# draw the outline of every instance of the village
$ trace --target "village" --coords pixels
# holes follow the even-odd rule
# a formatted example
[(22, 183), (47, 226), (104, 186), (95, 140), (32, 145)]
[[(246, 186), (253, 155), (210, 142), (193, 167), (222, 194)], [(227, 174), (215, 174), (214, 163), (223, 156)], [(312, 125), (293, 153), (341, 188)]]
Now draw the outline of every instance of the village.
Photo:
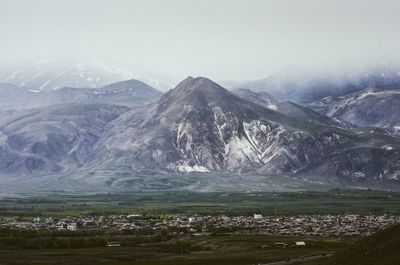
[(42, 217), (29, 218), (13, 217), (0, 217), (0, 229), (8, 229), (55, 231), (100, 230), (110, 233), (125, 233), (147, 235), (168, 235), (176, 237), (191, 236), (204, 236), (225, 233), (281, 235), (292, 236), (311, 236), (329, 238), (354, 237), (369, 235), (391, 225), (400, 223), (400, 217), (392, 215), (357, 215), (353, 214), (341, 215), (309, 215), (287, 216), (264, 216), (257, 214), (250, 216), (205, 216), (195, 215), (191, 216), (173, 215), (143, 216), (139, 214), (132, 214), (128, 215), (92, 216)]

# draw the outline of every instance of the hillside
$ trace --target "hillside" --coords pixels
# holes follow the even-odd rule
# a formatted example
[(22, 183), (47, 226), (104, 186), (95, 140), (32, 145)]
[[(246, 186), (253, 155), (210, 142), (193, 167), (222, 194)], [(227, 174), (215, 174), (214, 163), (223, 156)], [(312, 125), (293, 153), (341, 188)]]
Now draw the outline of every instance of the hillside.
[(290, 101), (279, 101), (266, 92), (255, 92), (248, 89), (236, 89), (232, 91), (232, 93), (247, 100), (270, 109), (290, 117), (306, 121), (307, 122), (320, 124), (329, 125), (340, 127), (349, 127), (348, 124), (342, 123), (334, 119), (324, 115), (304, 106), (295, 103)]
[(336, 100), (327, 110), (327, 115), (333, 118), (343, 120), (356, 125), (366, 127), (368, 126), (382, 128), (398, 133), (400, 128), (400, 90), (379, 90), (375, 88), (370, 88), (360, 92), (347, 95)]
[(400, 225), (396, 225), (375, 234), (369, 237), (361, 239), (352, 246), (337, 253), (329, 264), (336, 265), (386, 265), (396, 265), (400, 264), (400, 254), (399, 250), (400, 242)]

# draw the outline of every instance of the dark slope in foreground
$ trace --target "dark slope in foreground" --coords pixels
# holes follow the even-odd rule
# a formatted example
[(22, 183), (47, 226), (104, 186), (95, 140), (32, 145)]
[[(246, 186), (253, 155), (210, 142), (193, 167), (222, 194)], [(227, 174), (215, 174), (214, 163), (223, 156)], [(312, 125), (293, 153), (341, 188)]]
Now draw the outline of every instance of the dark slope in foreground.
[(329, 264), (336, 265), (396, 265), (400, 264), (400, 253), (399, 249), (400, 245), (400, 224), (386, 229), (366, 238), (361, 239), (352, 246), (337, 253)]

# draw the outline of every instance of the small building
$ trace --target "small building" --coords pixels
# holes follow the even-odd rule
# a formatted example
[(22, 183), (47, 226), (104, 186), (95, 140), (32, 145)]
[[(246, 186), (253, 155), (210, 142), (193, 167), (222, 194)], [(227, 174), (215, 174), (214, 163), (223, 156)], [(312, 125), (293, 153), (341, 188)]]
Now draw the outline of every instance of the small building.
[(132, 218), (141, 217), (141, 214), (131, 214), (126, 217), (128, 218)]
[(254, 219), (258, 220), (263, 218), (262, 214), (254, 214)]
[(72, 223), (68, 225), (67, 226), (67, 230), (74, 231), (78, 230), (77, 229), (77, 223)]
[(306, 246), (306, 243), (303, 241), (298, 241), (296, 242), (295, 243), (296, 248), (297, 247)]

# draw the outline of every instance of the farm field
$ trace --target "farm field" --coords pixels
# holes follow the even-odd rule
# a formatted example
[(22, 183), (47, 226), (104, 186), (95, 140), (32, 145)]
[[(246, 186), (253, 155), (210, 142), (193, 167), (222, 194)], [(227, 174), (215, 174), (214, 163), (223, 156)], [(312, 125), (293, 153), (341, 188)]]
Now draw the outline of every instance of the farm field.
[[(225, 235), (223, 236), (212, 236), (208, 237), (175, 239), (168, 242), (140, 244), (130, 247), (61, 248), (57, 249), (10, 249), (0, 251), (0, 264), (8, 265), (31, 264), (63, 264), (67, 265), (88, 264), (117, 264), (126, 265), (131, 264), (144, 265), (163, 264), (167, 265), (202, 264), (251, 264), (266, 263), (321, 253), (333, 252), (348, 245), (348, 241), (332, 240), (254, 235)], [(293, 247), (292, 243), (299, 240), (307, 242), (307, 247)], [(289, 247), (281, 248), (273, 246), (277, 242), (287, 243)]]
[(175, 192), (131, 193), (122, 193), (86, 194), (59, 192), (55, 193), (45, 193), (41, 195), (21, 194), (17, 196), (0, 198), (0, 216), (58, 216), (75, 214), (88, 215), (127, 214), (135, 212), (145, 215), (152, 214), (175, 214), (226, 215), (251, 215), (256, 212), (266, 215), (331, 214), (343, 214), (347, 213), (356, 214), (400, 214), (400, 193), (384, 191), (364, 190), (337, 190), (326, 191), (272, 192), (227, 193), (221, 192), (200, 193), (179, 191)]

